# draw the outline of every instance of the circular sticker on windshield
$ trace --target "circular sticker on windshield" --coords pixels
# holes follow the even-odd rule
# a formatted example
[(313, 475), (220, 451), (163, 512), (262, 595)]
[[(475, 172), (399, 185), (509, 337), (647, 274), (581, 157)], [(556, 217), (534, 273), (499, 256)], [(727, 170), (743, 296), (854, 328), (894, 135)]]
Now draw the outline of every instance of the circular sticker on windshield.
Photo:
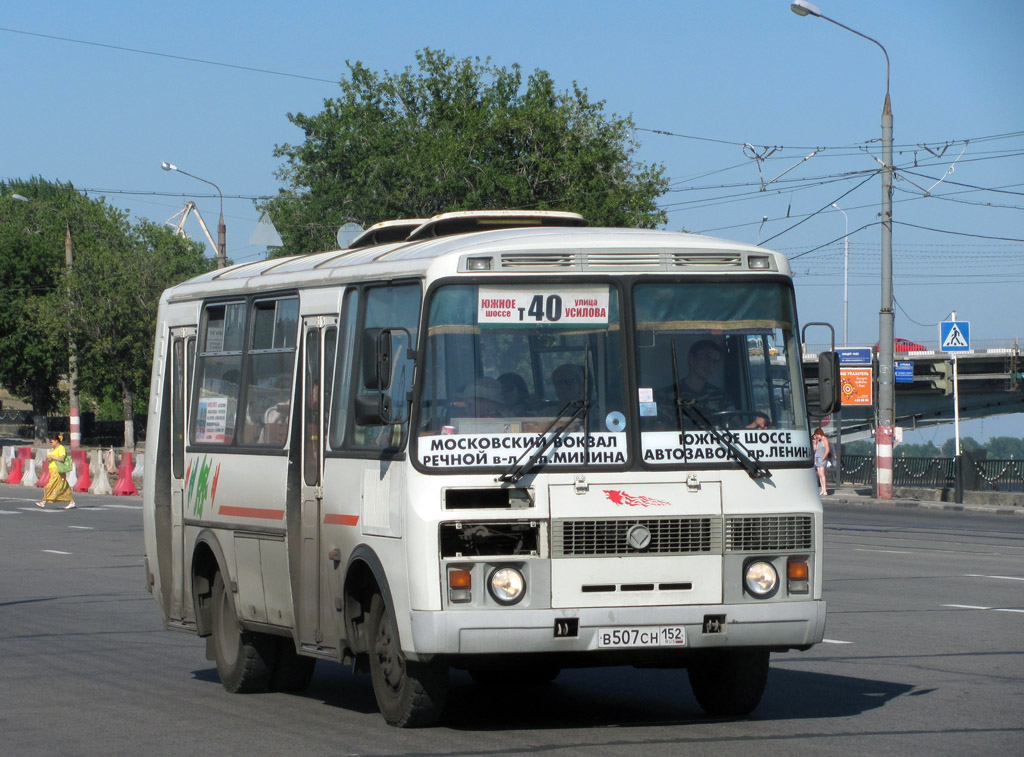
[(606, 415), (606, 427), (608, 431), (615, 432), (623, 431), (625, 429), (626, 421), (624, 414), (618, 411), (612, 411)]

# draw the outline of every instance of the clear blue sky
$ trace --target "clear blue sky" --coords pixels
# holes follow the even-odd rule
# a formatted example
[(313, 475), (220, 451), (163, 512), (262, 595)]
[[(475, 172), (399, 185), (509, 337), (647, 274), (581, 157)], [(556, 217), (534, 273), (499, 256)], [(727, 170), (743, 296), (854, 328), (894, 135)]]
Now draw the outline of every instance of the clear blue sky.
[[(670, 227), (763, 244), (791, 256), (803, 321), (831, 321), (842, 335), (844, 217), (831, 203), (847, 212), (850, 232), (850, 344), (867, 346), (878, 341), (880, 180), (875, 174), (886, 63), (879, 47), (821, 19), (794, 16), (787, 0), (722, 0), (718, 2), (345, 2), (97, 2), (8, 3), (0, 20), (0, 59), (5, 117), (0, 120), (0, 177), (60, 179), (142, 217), (164, 222), (193, 198), (212, 227), (219, 211), (210, 186), (159, 169), (164, 160), (218, 184), (225, 195), (228, 256), (236, 261), (261, 259), (266, 249), (248, 242), (259, 218), (249, 198), (276, 193), (274, 145), (302, 141), (287, 112), (319, 113), (350, 60), (391, 73), (415, 64), (414, 52), (425, 47), (548, 71), (563, 90), (576, 81), (612, 113), (634, 116), (642, 161), (664, 163), (674, 190), (663, 198)], [(823, 13), (881, 42), (889, 52), (897, 169), (893, 240), (897, 335), (927, 344), (937, 343), (937, 324), (953, 310), (970, 323), (975, 344), (1024, 338), (1024, 49), (1024, 4), (1016, 0), (821, 0)], [(994, 435), (1024, 436), (1024, 415), (967, 424), (961, 431), (981, 439)], [(911, 439), (946, 439), (952, 429)], [(189, 233), (202, 242), (200, 227), (190, 220)]]

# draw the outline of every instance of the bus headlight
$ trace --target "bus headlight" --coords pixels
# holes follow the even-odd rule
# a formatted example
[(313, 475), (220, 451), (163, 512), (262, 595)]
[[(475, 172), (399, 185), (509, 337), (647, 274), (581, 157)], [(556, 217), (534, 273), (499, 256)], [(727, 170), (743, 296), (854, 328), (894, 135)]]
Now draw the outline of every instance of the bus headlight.
[(757, 560), (749, 563), (746, 567), (744, 577), (744, 583), (747, 591), (754, 596), (761, 598), (765, 598), (771, 595), (776, 591), (779, 581), (777, 571), (771, 563), (763, 560)]
[(513, 605), (520, 601), (525, 594), (526, 583), (523, 574), (515, 568), (506, 566), (497, 568), (491, 573), (488, 582), (488, 587), (490, 594), (495, 601), (503, 605)]

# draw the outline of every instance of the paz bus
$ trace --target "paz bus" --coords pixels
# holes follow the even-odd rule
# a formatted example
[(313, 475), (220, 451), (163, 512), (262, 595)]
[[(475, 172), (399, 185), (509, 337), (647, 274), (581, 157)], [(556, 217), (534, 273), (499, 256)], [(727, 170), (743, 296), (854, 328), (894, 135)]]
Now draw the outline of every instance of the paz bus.
[(378, 223), (342, 250), (242, 264), (208, 273), (166, 290), (160, 301), (152, 377), (144, 502), (147, 585), (159, 604), (165, 627), (199, 635), (229, 692), (298, 691), (309, 685), (317, 660), (341, 662), (369, 675), (381, 713), (392, 726), (427, 726), (442, 716), (450, 670), (462, 669), (481, 686), (542, 685), (570, 667), (628, 665), (684, 669), (699, 705), (710, 715), (747, 715), (762, 699), (771, 652), (807, 649), (823, 639), (822, 509), (813, 467), (792, 276), (784, 256), (758, 247), (668, 231), (588, 227), (580, 215), (562, 212), (487, 211)]

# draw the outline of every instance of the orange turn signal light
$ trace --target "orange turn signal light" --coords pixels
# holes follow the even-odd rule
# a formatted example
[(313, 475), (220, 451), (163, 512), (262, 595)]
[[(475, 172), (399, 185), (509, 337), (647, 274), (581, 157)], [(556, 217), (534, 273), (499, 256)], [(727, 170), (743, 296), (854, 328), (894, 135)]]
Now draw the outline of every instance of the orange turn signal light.
[(471, 588), (471, 571), (467, 570), (462, 570), (454, 569), (448, 571), (449, 587), (455, 589), (466, 589)]
[(791, 561), (787, 563), (787, 578), (792, 581), (807, 581), (809, 577), (809, 571), (807, 561)]

